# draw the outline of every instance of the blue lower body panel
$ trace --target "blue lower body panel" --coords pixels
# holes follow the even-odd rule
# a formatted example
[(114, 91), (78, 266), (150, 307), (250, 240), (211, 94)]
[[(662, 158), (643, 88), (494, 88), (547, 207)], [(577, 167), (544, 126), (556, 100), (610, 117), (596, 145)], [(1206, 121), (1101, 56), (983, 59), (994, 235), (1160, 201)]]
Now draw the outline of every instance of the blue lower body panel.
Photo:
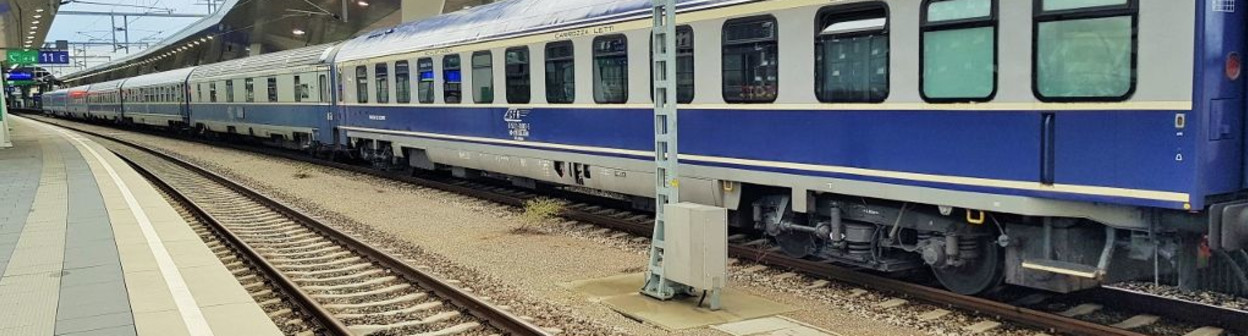
[[(1188, 203), (1199, 207), (1201, 198), (1191, 197), (1195, 167), (1190, 161), (1175, 160), (1176, 153), (1195, 151), (1193, 139), (1174, 135), (1174, 111), (1055, 111), (1054, 139), (1054, 184), (1040, 184), (1043, 111), (952, 111), (703, 109), (685, 108), (680, 113), (680, 150), (682, 163), (815, 176), (825, 176), (957, 190), (1178, 209)], [(519, 109), (466, 107), (349, 107), (343, 113), (342, 126), (397, 131), (410, 135), (509, 146), (533, 147), (649, 160), (653, 149), (652, 112), (648, 109), (612, 108), (551, 108)]]
[(329, 109), (328, 105), (300, 104), (191, 104), (190, 125), (209, 123), (230, 125), (235, 127), (248, 126), (269, 126), (296, 129), (312, 133), (314, 139), (322, 143), (334, 143), (332, 130), (334, 126), (328, 115)]

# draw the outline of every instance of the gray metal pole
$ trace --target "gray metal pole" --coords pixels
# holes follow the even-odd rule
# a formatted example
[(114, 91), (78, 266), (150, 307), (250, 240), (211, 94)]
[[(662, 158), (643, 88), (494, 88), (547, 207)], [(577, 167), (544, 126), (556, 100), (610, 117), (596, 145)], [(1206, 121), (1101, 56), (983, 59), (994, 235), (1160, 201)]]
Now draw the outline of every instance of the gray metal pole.
[(117, 28), (115, 20), (115, 15), (110, 15), (111, 24), (110, 29), (112, 38), (113, 52), (116, 52), (118, 48), (117, 42), (118, 42), (116, 34)]
[(128, 16), (123, 15), (123, 23), (125, 31), (124, 32), (125, 49), (127, 54), (129, 54), (131, 50), (130, 49), (129, 31), (128, 26)]
[(688, 294), (690, 287), (666, 279), (663, 269), (666, 219), (664, 205), (679, 203), (678, 144), (676, 74), (675, 11), (675, 0), (653, 0), (652, 44), (652, 73), (654, 105), (654, 130), (656, 174), (656, 198), (654, 230), (652, 236), (649, 263), (645, 284), (641, 290), (642, 294), (662, 300), (671, 299), (678, 295)]

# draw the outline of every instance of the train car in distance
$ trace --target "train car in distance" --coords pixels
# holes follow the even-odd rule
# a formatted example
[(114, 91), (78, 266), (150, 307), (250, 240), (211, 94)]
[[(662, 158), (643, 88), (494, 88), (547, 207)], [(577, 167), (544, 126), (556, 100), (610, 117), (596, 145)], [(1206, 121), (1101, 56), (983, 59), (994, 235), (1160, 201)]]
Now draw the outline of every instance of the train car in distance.
[(87, 115), (89, 119), (108, 121), (120, 121), (122, 118), (122, 111), (123, 103), (121, 93), (122, 84), (128, 79), (119, 79), (100, 83), (93, 84), (86, 90), (86, 105)]
[(124, 104), (124, 119), (130, 123), (159, 127), (178, 128), (183, 128), (188, 125), (189, 115), (189, 102), (187, 80), (196, 67), (189, 67), (180, 69), (134, 77), (126, 81), (122, 92)]
[(44, 114), (56, 116), (64, 116), (67, 111), (69, 100), (69, 95), (70, 89), (66, 88), (62, 88), (50, 92), (42, 93), (42, 99), (43, 103), (41, 109)]
[(330, 103), (331, 99), (330, 62), (336, 49), (337, 44), (325, 44), (200, 66), (191, 73), (188, 83), (190, 90), (190, 126), (201, 132), (234, 134), (261, 138), (284, 147), (302, 149), (316, 149), (322, 144), (335, 144)]

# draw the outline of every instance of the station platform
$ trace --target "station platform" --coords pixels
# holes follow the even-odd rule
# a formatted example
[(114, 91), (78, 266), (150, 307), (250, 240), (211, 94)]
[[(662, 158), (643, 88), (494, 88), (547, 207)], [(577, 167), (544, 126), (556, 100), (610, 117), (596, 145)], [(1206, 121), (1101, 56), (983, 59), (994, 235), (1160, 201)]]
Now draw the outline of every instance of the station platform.
[(147, 180), (102, 146), (78, 134), (19, 117), (9, 116), (13, 147), (0, 150), (0, 335), (281, 335), (280, 331), (230, 272)]

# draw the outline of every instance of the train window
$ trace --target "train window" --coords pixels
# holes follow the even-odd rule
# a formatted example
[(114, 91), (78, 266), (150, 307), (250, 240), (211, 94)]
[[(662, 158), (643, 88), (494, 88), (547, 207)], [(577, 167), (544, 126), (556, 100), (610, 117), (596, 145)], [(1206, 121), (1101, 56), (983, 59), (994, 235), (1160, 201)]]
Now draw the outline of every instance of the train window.
[(678, 26), (676, 29), (676, 44), (677, 48), (676, 63), (676, 72), (677, 102), (686, 104), (691, 103), (694, 97), (695, 81), (694, 76), (695, 72), (694, 53), (694, 36), (693, 29), (689, 26)]
[(267, 88), (268, 102), (278, 102), (278, 90), (277, 81), (275, 77), (270, 77), (266, 79), (267, 84)]
[(996, 0), (929, 0), (924, 3), (921, 52), (921, 92), (924, 99), (933, 102), (950, 102), (989, 101), (994, 94), (996, 85)]
[(217, 102), (217, 87), (216, 82), (213, 82), (209, 84), (209, 96), (210, 102)]
[(457, 104), (461, 102), (462, 88), (462, 77), (460, 65), (460, 57), (457, 55), (448, 55), (443, 58), (444, 90), (444, 102), (450, 104)]
[(472, 56), (472, 82), (474, 87), (473, 96), (475, 103), (492, 103), (494, 94), (493, 88), (492, 65), (492, 57), (489, 51), (475, 52)]
[(228, 80), (227, 79), (225, 88), (226, 92), (226, 101), (229, 102), (233, 102), (235, 101), (234, 92), (234, 80)]
[(725, 23), (723, 29), (722, 67), (723, 83), (722, 94), (725, 101), (731, 103), (766, 103), (775, 101), (778, 91), (778, 54), (777, 23), (775, 17), (765, 16), (730, 20)]
[(1130, 0), (1043, 0), (1043, 11), (1050, 11), (1076, 9), (1106, 6), (1116, 6), (1127, 5)]
[(1123, 101), (1134, 91), (1135, 77), (1137, 6), (1134, 0), (1041, 0), (1035, 2), (1035, 33), (1033, 43), (1033, 90), (1041, 101)]
[(435, 97), (434, 89), (435, 85), (434, 67), (432, 58), (423, 58), (417, 60), (418, 76), (418, 96), (419, 102), (427, 104), (434, 103)]
[(558, 104), (574, 103), (575, 97), (575, 89), (574, 46), (571, 41), (561, 41), (547, 44), (545, 48), (546, 97), (547, 103)]
[(529, 51), (527, 47), (515, 47), (505, 50), (505, 77), (507, 102), (514, 104), (525, 104), (530, 102), (531, 97), (530, 68)]
[(255, 102), (255, 95), (254, 80), (255, 79), (251, 78), (244, 79), (245, 102)]
[(883, 3), (864, 3), (823, 8), (817, 16), (816, 37), (816, 96), (822, 102), (845, 102), (876, 103), (884, 101), (889, 94), (889, 60), (888, 9)]
[(294, 86), (294, 98), (295, 102), (301, 102), (305, 100), (310, 98), (309, 87), (309, 83), (302, 83), (301, 76), (297, 75), (293, 76)]
[(379, 103), (384, 104), (389, 102), (389, 85), (387, 63), (375, 64), (375, 71), (376, 93), (377, 91), (376, 102)]
[(356, 66), (356, 79), (357, 103), (368, 103), (368, 83), (367, 66)]
[(627, 40), (624, 35), (597, 36), (593, 41), (593, 68), (594, 84), (593, 88), (595, 103), (626, 103), (628, 95), (628, 79)]
[(198, 102), (202, 102), (204, 101), (203, 96), (203, 84), (201, 83), (197, 83), (196, 88), (196, 101)]
[(402, 104), (406, 104), (411, 102), (410, 66), (408, 61), (397, 61), (395, 66), (396, 103)]
[(329, 89), (327, 79), (327, 75), (321, 74), (318, 79), (318, 85), (320, 95), (319, 100), (321, 102), (329, 102)]

